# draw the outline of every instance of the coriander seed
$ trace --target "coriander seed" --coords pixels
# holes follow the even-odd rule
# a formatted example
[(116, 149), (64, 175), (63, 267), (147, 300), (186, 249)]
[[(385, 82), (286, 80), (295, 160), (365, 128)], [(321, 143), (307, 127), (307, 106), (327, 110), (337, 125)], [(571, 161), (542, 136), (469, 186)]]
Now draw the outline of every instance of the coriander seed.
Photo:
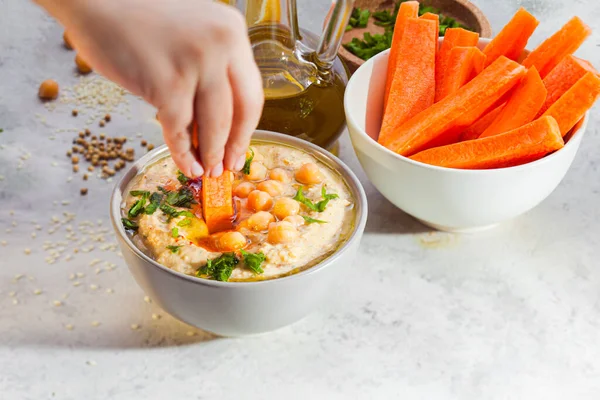
[(81, 188), (80, 191), (80, 193), (82, 196), (87, 195), (88, 191), (88, 188)]

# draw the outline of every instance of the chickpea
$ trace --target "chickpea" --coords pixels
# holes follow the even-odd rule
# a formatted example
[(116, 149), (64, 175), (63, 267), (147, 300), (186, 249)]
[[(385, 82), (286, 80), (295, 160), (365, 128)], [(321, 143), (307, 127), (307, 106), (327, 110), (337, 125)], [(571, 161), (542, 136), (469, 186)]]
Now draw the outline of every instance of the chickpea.
[(273, 215), (268, 212), (264, 211), (260, 211), (250, 216), (247, 220), (247, 224), (248, 228), (254, 231), (263, 231), (268, 230), (269, 224), (275, 221)]
[(225, 251), (235, 251), (241, 249), (246, 246), (247, 242), (246, 237), (242, 233), (235, 231), (227, 232), (221, 235), (218, 242), (220, 250)]
[(305, 184), (316, 184), (320, 183), (323, 179), (322, 174), (318, 167), (315, 163), (306, 163), (301, 166), (295, 173), (295, 177), (298, 182)]
[(256, 181), (260, 181), (264, 179), (265, 179), (267, 173), (267, 169), (264, 165), (259, 162), (253, 161), (250, 165), (250, 172), (247, 176), (249, 180)]
[(290, 198), (286, 197), (278, 198), (274, 204), (273, 211), (274, 214), (280, 221), (289, 216), (298, 214), (300, 208), (300, 204), (296, 201)]
[(87, 63), (78, 53), (75, 58), (75, 62), (77, 66), (78, 71), (82, 74), (87, 74), (91, 72), (92, 72), (92, 68)]
[(268, 193), (257, 190), (253, 190), (248, 196), (248, 208), (254, 211), (266, 211), (272, 208), (273, 202), (272, 197)]
[(282, 220), (285, 222), (288, 222), (295, 226), (297, 228), (305, 224), (305, 221), (303, 217), (299, 215), (291, 215), (286, 217)]
[(70, 39), (69, 33), (66, 31), (64, 31), (63, 38), (64, 44), (67, 49), (72, 50), (73, 48), (72, 43)]
[(290, 182), (290, 178), (288, 173), (285, 169), (281, 168), (275, 168), (270, 171), (269, 175), (270, 179), (278, 181), (284, 183)]
[(273, 180), (269, 180), (261, 182), (256, 186), (257, 190), (259, 190), (268, 193), (272, 196), (276, 196), (280, 195), (283, 191), (283, 187), (281, 183), (277, 181)]
[(252, 151), (255, 153), (254, 154), (253, 161), (255, 161), (260, 162), (264, 160), (264, 156), (258, 152), (255, 148), (250, 148), (253, 150), (251, 151), (249, 149), (246, 154), (246, 158), (248, 158), (252, 156)]
[(59, 91), (59, 86), (57, 82), (53, 80), (49, 79), (42, 82), (39, 88), (38, 95), (41, 99), (50, 100), (56, 99), (58, 95)]
[(268, 237), (268, 241), (272, 244), (288, 243), (292, 241), (296, 238), (298, 233), (296, 229), (291, 223), (282, 221), (281, 222), (274, 223), (269, 226)]
[(239, 184), (238, 184), (234, 190), (234, 195), (240, 198), (247, 198), (250, 193), (254, 190), (255, 190), (255, 186), (253, 183), (249, 182), (243, 182)]

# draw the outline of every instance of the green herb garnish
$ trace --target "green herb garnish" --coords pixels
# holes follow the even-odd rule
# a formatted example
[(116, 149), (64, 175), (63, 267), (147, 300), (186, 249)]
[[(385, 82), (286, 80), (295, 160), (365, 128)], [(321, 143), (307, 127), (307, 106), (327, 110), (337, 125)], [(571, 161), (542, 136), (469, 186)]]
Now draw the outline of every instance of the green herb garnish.
[(293, 199), (303, 204), (310, 209), (314, 211), (320, 212), (324, 211), (329, 201), (333, 199), (340, 197), (335, 193), (327, 194), (324, 185), (321, 191), (321, 193), (323, 200), (316, 203), (314, 203), (309, 199), (304, 196), (303, 189), (302, 187), (299, 188), (296, 194)]
[(163, 195), (157, 192), (154, 192), (150, 197), (150, 201), (149, 205), (145, 208), (144, 213), (148, 215), (152, 215), (158, 208), (163, 198)]
[(339, 197), (336, 193), (327, 194), (326, 191), (325, 187), (323, 185), (321, 192), (322, 196), (324, 200), (321, 201), (316, 204), (317, 208), (319, 212), (323, 212), (325, 209), (327, 205), (330, 200), (338, 198)]
[(192, 220), (189, 218), (187, 218), (182, 220), (177, 223), (177, 226), (181, 227), (188, 226), (192, 223)]
[(150, 192), (142, 190), (132, 190), (134, 191), (130, 191), (130, 195), (134, 196), (135, 197), (139, 197), (145, 195), (150, 195)]
[(369, 10), (367, 9), (354, 8), (350, 17), (348, 25), (349, 29), (348, 28), (345, 30), (349, 30), (353, 28), (364, 28), (368, 25), (368, 20), (371, 14)]
[(303, 187), (300, 187), (297, 191), (297, 192), (293, 198), (295, 200), (303, 204), (310, 209), (314, 211), (318, 210), (316, 205), (309, 199), (305, 197), (303, 191)]
[(177, 173), (177, 178), (179, 182), (183, 185), (187, 184), (189, 180), (189, 178), (185, 176), (182, 172), (178, 170)]
[(174, 238), (178, 238), (179, 236), (179, 232), (177, 227), (173, 227), (171, 231), (171, 236)]
[(260, 265), (265, 261), (266, 257), (262, 252), (256, 253), (249, 253), (241, 249), (241, 253), (244, 258), (244, 262), (247, 267), (257, 274), (262, 274), (264, 271)]
[(324, 224), (322, 223), (327, 223), (327, 221), (315, 219), (308, 216), (302, 216), (302, 217), (308, 224), (315, 223)]
[(237, 258), (234, 253), (224, 253), (219, 257), (212, 260), (208, 260), (205, 266), (201, 267), (197, 270), (196, 275), (200, 277), (203, 276), (207, 276), (213, 279), (220, 281), (228, 281), (229, 278), (235, 267), (239, 262)]
[(125, 228), (131, 230), (136, 231), (139, 227), (137, 223), (136, 222), (126, 218), (122, 218), (122, 223)]
[(343, 45), (347, 50), (364, 60), (367, 60), (379, 53), (390, 48), (392, 39), (393, 32), (391, 30), (387, 30), (382, 34), (372, 34), (368, 32), (364, 32), (362, 40), (358, 38), (353, 38), (352, 41)]
[(135, 202), (128, 212), (128, 216), (129, 218), (133, 218), (137, 217), (140, 213), (144, 212), (144, 207), (149, 195), (149, 191), (148, 193), (147, 191), (142, 194), (140, 199)]
[(193, 192), (187, 187), (183, 187), (176, 191), (167, 191), (165, 201), (169, 205), (177, 207), (190, 208), (191, 204), (195, 203)]
[(254, 151), (250, 148), (251, 155), (247, 158), (246, 158), (242, 171), (245, 175), (249, 175), (250, 173), (250, 167), (254, 157)]
[(182, 247), (183, 246), (173, 245), (167, 245), (166, 248), (170, 250), (173, 253), (177, 253), (180, 247)]

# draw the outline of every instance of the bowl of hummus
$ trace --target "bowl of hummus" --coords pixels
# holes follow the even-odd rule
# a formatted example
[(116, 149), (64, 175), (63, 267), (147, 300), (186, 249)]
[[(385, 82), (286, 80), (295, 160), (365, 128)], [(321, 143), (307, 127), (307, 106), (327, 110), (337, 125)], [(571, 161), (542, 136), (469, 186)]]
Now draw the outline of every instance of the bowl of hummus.
[(165, 145), (150, 152), (135, 163), (116, 186), (111, 199), (111, 217), (126, 263), (139, 285), (163, 309), (184, 322), (222, 336), (238, 336), (261, 333), (282, 327), (301, 319), (326, 299), (330, 285), (340, 276), (342, 267), (352, 262), (364, 230), (367, 216), (367, 200), (360, 182), (344, 163), (328, 152), (305, 141), (273, 132), (257, 131), (247, 152), (244, 168), (238, 172), (227, 171), (219, 178), (190, 178), (179, 172)]

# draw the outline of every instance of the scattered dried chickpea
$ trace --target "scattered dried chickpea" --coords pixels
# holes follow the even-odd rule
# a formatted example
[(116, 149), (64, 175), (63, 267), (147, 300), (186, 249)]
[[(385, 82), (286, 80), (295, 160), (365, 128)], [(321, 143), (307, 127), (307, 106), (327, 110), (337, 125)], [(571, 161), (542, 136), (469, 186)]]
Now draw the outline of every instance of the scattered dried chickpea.
[(295, 227), (289, 222), (282, 221), (280, 222), (272, 223), (268, 229), (268, 240), (271, 244), (290, 243), (296, 238), (298, 233)]
[(83, 195), (87, 195), (88, 191), (88, 189), (86, 188), (81, 188), (80, 190), (80, 194)]
[(248, 179), (254, 181), (259, 181), (264, 180), (267, 174), (267, 168), (262, 164), (258, 162), (254, 161), (250, 164), (250, 172), (247, 176)]
[(85, 136), (89, 136), (91, 135), (91, 131), (89, 129), (85, 129), (84, 134), (85, 132)]
[(283, 192), (283, 188), (282, 184), (278, 181), (274, 180), (269, 180), (261, 182), (257, 185), (257, 190), (263, 191), (270, 194), (270, 195), (274, 197), (279, 195)]
[(38, 95), (41, 99), (48, 100), (52, 100), (58, 97), (59, 90), (59, 86), (57, 82), (53, 80), (49, 79), (42, 82), (39, 88)]
[(88, 175), (86, 172), (83, 176), (83, 180), (87, 180), (86, 181), (88, 180)]
[(76, 164), (79, 163), (79, 157), (75, 155), (74, 154), (71, 158), (72, 164)]
[(105, 125), (105, 121), (104, 120), (100, 120), (99, 122), (99, 126), (102, 127), (106, 126)]
[(322, 182), (323, 178), (322, 174), (318, 167), (315, 163), (306, 163), (301, 166), (295, 173), (295, 177), (298, 182), (305, 184), (317, 184)]
[(248, 208), (254, 211), (266, 211), (272, 208), (273, 202), (272, 197), (267, 193), (259, 190), (255, 190), (250, 192), (248, 196)]
[(246, 246), (247, 242), (245, 237), (242, 233), (235, 231), (227, 232), (221, 235), (219, 239), (219, 249), (222, 251), (235, 251), (241, 249)]
[(73, 172), (77, 173), (79, 170), (79, 165), (75, 164), (74, 166), (73, 164), (72, 170), (73, 168)]
[(247, 219), (247, 224), (248, 228), (254, 231), (264, 231), (268, 229), (270, 223), (275, 222), (275, 218), (271, 213), (264, 211), (259, 211), (252, 215)]
[(111, 120), (111, 116), (110, 114), (106, 114), (104, 117), (104, 119), (106, 122), (110, 122)]
[(145, 147), (147, 145), (147, 141), (145, 140), (141, 140), (141, 143), (140, 143), (142, 147)]
[(250, 193), (254, 190), (255, 190), (255, 186), (253, 183), (249, 182), (242, 182), (235, 187), (234, 191), (234, 195), (240, 198), (247, 198)]
[(289, 216), (296, 215), (300, 210), (300, 204), (295, 200), (285, 197), (277, 199), (273, 207), (273, 213), (279, 220), (283, 220), (285, 218)]
[(152, 144), (148, 144), (147, 146), (147, 150), (150, 151), (154, 149), (154, 145)]
[(77, 54), (75, 58), (75, 62), (78, 70), (81, 74), (87, 74), (93, 71), (92, 70), (91, 68), (83, 58), (78, 54)]
[[(78, 115), (78, 111), (77, 109), (73, 109), (72, 112), (72, 116), (76, 117)], [(82, 137), (84, 136), (79, 135)]]

